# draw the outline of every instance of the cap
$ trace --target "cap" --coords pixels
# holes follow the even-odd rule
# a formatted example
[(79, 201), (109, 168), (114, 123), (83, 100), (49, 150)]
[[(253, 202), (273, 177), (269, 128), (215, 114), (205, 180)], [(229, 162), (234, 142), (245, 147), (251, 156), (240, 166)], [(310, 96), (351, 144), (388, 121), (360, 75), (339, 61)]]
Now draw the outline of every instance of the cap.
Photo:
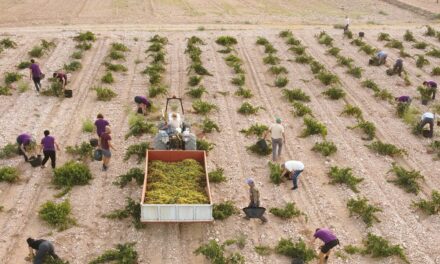
[(248, 178), (248, 180), (247, 178), (245, 182), (248, 184), (253, 184), (254, 182), (255, 181), (251, 178)]
[(276, 123), (278, 123), (278, 124), (282, 122), (282, 120), (281, 119), (277, 117), (276, 119)]

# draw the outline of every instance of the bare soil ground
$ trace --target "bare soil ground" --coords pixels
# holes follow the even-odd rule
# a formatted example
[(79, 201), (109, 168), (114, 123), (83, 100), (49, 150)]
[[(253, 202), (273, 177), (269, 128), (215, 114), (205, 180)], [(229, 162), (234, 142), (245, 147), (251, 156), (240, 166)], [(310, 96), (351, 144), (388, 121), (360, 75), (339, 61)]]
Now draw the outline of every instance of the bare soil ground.
[[(405, 59), (405, 67), (413, 84), (406, 88), (401, 78), (386, 76), (384, 67), (367, 67), (368, 57), (342, 37), (342, 32), (327, 27), (342, 22), (347, 13), (358, 24), (394, 24), (379, 29), (357, 24), (355, 29), (366, 33), (365, 41), (378, 48), (384, 48), (384, 43), (377, 41), (377, 34), (382, 31), (401, 41), (406, 28), (410, 28), (417, 38), (439, 49), (438, 39), (423, 36), (424, 18), (381, 2), (372, 0), (354, 1), (287, 1), (228, 0), (216, 1), (155, 0), (101, 1), (0, 1), (3, 12), (0, 21), (4, 33), (19, 44), (16, 49), (5, 49), (0, 55), (0, 75), (15, 70), (18, 62), (29, 59), (27, 52), (42, 39), (55, 41), (57, 47), (38, 61), (47, 75), (69, 63), (75, 44), (72, 38), (80, 30), (89, 29), (97, 33), (97, 40), (81, 60), (83, 68), (68, 77), (74, 96), (70, 99), (37, 96), (30, 81), (31, 90), (24, 93), (14, 92), (12, 96), (0, 96), (0, 146), (13, 141), (19, 133), (28, 132), (40, 139), (44, 130), (50, 129), (62, 148), (88, 140), (92, 135), (81, 132), (84, 119), (94, 119), (97, 113), (102, 113), (111, 124), (115, 150), (108, 173), (100, 171), (100, 162), (89, 163), (94, 177), (90, 185), (74, 188), (67, 196), (71, 203), (78, 225), (59, 233), (38, 218), (38, 208), (48, 200), (62, 201), (52, 196), (58, 192), (51, 183), (52, 169), (33, 169), (20, 158), (0, 161), (1, 165), (17, 166), (21, 172), (20, 182), (13, 184), (0, 183), (0, 205), (5, 208), (0, 214), (0, 263), (23, 263), (28, 250), (25, 241), (28, 236), (47, 238), (55, 243), (57, 253), (74, 264), (86, 263), (117, 243), (136, 242), (140, 263), (207, 263), (204, 258), (193, 254), (195, 248), (211, 239), (228, 240), (243, 232), (247, 237), (247, 244), (243, 250), (233, 248), (245, 256), (247, 263), (290, 263), (288, 258), (275, 255), (261, 257), (253, 250), (256, 245), (275, 245), (281, 237), (308, 239), (315, 228), (325, 226), (334, 229), (343, 245), (359, 244), (368, 232), (373, 232), (403, 246), (411, 263), (440, 264), (439, 217), (425, 215), (411, 207), (412, 201), (428, 197), (431, 191), (440, 189), (440, 162), (426, 151), (431, 141), (412, 135), (410, 129), (397, 117), (393, 106), (374, 97), (371, 91), (361, 87), (360, 81), (347, 74), (316, 40), (315, 36), (324, 28), (335, 40), (335, 45), (342, 49), (341, 54), (353, 58), (356, 65), (364, 69), (362, 80), (369, 78), (396, 96), (405, 94), (417, 97), (416, 87), (427, 79), (439, 80), (430, 75), (431, 69), (440, 64), (440, 59), (429, 57), (431, 64), (422, 69), (417, 68), (413, 58)], [(135, 159), (123, 162), (124, 150), (132, 144), (151, 140), (151, 136), (123, 139), (128, 130), (129, 113), (134, 111), (133, 96), (147, 93), (149, 85), (147, 77), (141, 73), (149, 61), (144, 51), (149, 46), (148, 39), (156, 34), (168, 37), (166, 82), (169, 86), (169, 95), (183, 96), (188, 120), (196, 125), (204, 119), (191, 112), (191, 100), (185, 93), (187, 88), (189, 59), (184, 53), (187, 39), (195, 34), (207, 43), (202, 48), (204, 65), (214, 75), (203, 80), (208, 92), (204, 99), (219, 106), (219, 110), (209, 116), (220, 125), (221, 132), (205, 135), (206, 139), (217, 144), (208, 157), (208, 170), (224, 167), (228, 182), (211, 185), (214, 204), (230, 199), (240, 208), (248, 204), (248, 191), (244, 181), (248, 176), (256, 179), (264, 207), (273, 208), (293, 201), (308, 219), (282, 220), (268, 213), (269, 224), (262, 225), (257, 221), (246, 221), (239, 215), (209, 224), (150, 224), (137, 231), (129, 220), (118, 221), (102, 218), (105, 213), (124, 207), (126, 196), (139, 201), (142, 189), (134, 184), (121, 189), (112, 184), (116, 177), (139, 165)], [(407, 150), (408, 155), (400, 158), (383, 157), (372, 153), (358, 131), (346, 129), (355, 123), (354, 119), (340, 116), (345, 102), (328, 100), (321, 93), (326, 89), (313, 75), (307, 65), (295, 63), (293, 54), (274, 28), (287, 28), (296, 24), (294, 35), (302, 41), (311, 55), (338, 76), (347, 95), (345, 101), (361, 108), (367, 120), (376, 124), (378, 139)], [(310, 150), (319, 137), (299, 138), (304, 122), (291, 114), (291, 105), (282, 96), (281, 89), (272, 86), (274, 78), (263, 63), (264, 51), (254, 43), (260, 35), (274, 44), (283, 65), (288, 69), (289, 88), (300, 88), (311, 96), (310, 106), (315, 117), (328, 127), (328, 138), (337, 145), (339, 151), (328, 159)], [(304, 162), (306, 169), (300, 177), (299, 190), (291, 191), (291, 181), (277, 186), (269, 182), (268, 158), (257, 157), (246, 151), (246, 147), (255, 142), (238, 131), (255, 123), (271, 124), (275, 117), (281, 117), (285, 123), (287, 140), (281, 160), (297, 159)], [(368, 229), (360, 219), (350, 217), (346, 206), (347, 199), (357, 196), (349, 188), (329, 184), (327, 172), (331, 166), (351, 167), (356, 175), (365, 179), (360, 185), (361, 194), (384, 210), (378, 215), (381, 222)], [(230, 83), (233, 73), (224, 61), (215, 40), (222, 35), (233, 35), (238, 39), (237, 56), (243, 59), (247, 86), (255, 96), (247, 101), (264, 108), (258, 115), (245, 117), (236, 112), (244, 100), (234, 95), (236, 88)], [(130, 48), (123, 64), (128, 68), (128, 72), (114, 74), (116, 82), (110, 86), (119, 95), (109, 102), (98, 102), (92, 86), (99, 85), (104, 71), (103, 63), (112, 42), (122, 42)], [(394, 176), (388, 173), (392, 162), (420, 171), (425, 177), (420, 195), (409, 194), (387, 181)], [(331, 257), (331, 263), (402, 263), (397, 258), (377, 259), (355, 255), (346, 259)], [(423, 52), (404, 41), (405, 50), (413, 56)], [(389, 55), (389, 65), (398, 57), (398, 50), (385, 48)], [(59, 166), (72, 158), (62, 150), (58, 155)], [(414, 99), (414, 104), (421, 112), (430, 109)], [(153, 101), (162, 108), (166, 97), (159, 97)], [(209, 31), (194, 31), (200, 25), (205, 25)], [(433, 140), (440, 140), (438, 130)], [(312, 24), (326, 25), (300, 28)], [(45, 12), (34, 12), (34, 6)], [(43, 81), (43, 88), (47, 88), (47, 81)], [(146, 31), (153, 28), (159, 32)]]

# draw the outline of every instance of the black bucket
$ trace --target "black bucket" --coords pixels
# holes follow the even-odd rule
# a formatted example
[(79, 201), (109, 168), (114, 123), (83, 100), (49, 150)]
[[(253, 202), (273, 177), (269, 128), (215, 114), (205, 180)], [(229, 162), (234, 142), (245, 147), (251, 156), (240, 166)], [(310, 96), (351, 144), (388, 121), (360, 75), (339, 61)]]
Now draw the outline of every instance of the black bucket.
[(73, 94), (72, 90), (64, 90), (64, 97), (67, 98), (72, 98)]
[(37, 155), (35, 158), (35, 156), (31, 156), (29, 159), (29, 163), (30, 163), (32, 167), (36, 167), (41, 166), (42, 162), (42, 160), (41, 155)]
[(424, 129), (422, 132), (423, 137), (428, 138), (432, 138), (433, 134), (430, 130)]
[(304, 264), (305, 263), (303, 259), (299, 258), (293, 258), (291, 264)]
[(359, 32), (359, 34), (358, 34), (360, 38), (362, 38), (366, 35), (365, 34), (364, 32)]
[(93, 138), (89, 140), (90, 145), (93, 147), (97, 147), (98, 145), (98, 141), (99, 143), (98, 139), (94, 138)]
[(260, 150), (261, 150), (265, 152), (269, 149), (267, 148), (269, 148), (265, 139), (262, 139), (258, 140), (256, 144)]
[(264, 214), (266, 209), (262, 207), (247, 207), (242, 209), (246, 215), (247, 217), (252, 218), (259, 218)]
[(103, 156), (102, 154), (102, 150), (100, 149), (96, 149), (94, 152), (94, 160), (99, 161), (103, 160), (102, 159), (102, 155)]

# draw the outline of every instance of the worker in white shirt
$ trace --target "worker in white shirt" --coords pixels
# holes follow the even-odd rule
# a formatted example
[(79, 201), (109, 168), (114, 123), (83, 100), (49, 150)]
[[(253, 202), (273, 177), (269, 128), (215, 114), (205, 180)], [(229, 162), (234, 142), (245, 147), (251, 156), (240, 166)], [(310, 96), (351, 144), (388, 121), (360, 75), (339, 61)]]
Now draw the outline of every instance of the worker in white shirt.
[(348, 32), (350, 23), (350, 20), (347, 15), (345, 18), (344, 33)]
[(283, 121), (279, 118), (276, 118), (276, 123), (271, 125), (270, 129), (264, 134), (264, 138), (267, 138), (266, 137), (269, 132), (271, 133), (272, 143), (272, 155), (273, 161), (275, 161), (280, 157), (282, 149), (283, 144), (283, 140), (285, 143), (285, 131), (284, 126), (280, 123)]
[(427, 124), (429, 124), (430, 132), (429, 134), (431, 138), (433, 136), (434, 122), (435, 116), (433, 113), (429, 112), (426, 112), (422, 115), (421, 120), (419, 125), (422, 131), (424, 127)]
[(298, 188), (298, 179), (299, 175), (303, 172), (304, 168), (304, 164), (300, 161), (292, 160), (288, 160), (290, 161), (286, 161), (282, 166), (283, 171), (281, 175), (286, 175), (287, 172), (290, 179), (291, 178), (293, 182), (293, 186), (290, 190), (294, 190)]

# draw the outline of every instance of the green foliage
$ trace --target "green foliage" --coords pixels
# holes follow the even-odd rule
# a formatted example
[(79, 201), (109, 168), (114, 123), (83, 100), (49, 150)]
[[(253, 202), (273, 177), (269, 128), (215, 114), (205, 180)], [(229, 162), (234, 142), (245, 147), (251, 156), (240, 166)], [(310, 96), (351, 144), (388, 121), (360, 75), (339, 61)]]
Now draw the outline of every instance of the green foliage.
[(129, 122), (128, 122), (130, 127), (129, 132), (125, 135), (125, 139), (127, 139), (132, 136), (134, 136), (138, 137), (144, 134), (154, 134), (158, 131), (157, 130), (154, 124), (148, 122), (143, 116), (139, 115), (133, 115), (129, 118)]
[(337, 61), (340, 66), (342, 66), (351, 67), (353, 62), (353, 59), (348, 57), (340, 56), (341, 55), (337, 56)]
[(12, 83), (16, 82), (22, 79), (23, 77), (23, 75), (15, 72), (6, 72), (4, 81), (6, 85), (8, 85)]
[(314, 151), (320, 153), (324, 156), (326, 156), (326, 157), (331, 155), (337, 151), (337, 147), (336, 146), (333, 142), (328, 141), (324, 141), (322, 142), (316, 142), (312, 149), (312, 151)]
[(263, 58), (263, 63), (266, 64), (272, 65), (276, 65), (280, 63), (280, 58), (274, 55), (270, 54), (269, 55)]
[(127, 197), (126, 200), (126, 204), (124, 208), (125, 209), (120, 209), (114, 210), (108, 214), (104, 215), (103, 216), (103, 217), (111, 219), (120, 219), (118, 220), (124, 219), (131, 216), (132, 220), (131, 221), (136, 229), (141, 229), (144, 227), (141, 222), (141, 204), (134, 201), (129, 197)]
[(398, 186), (402, 187), (406, 192), (411, 193), (418, 194), (421, 188), (418, 182), (419, 179), (422, 180), (425, 178), (419, 173), (421, 172), (414, 170), (409, 171), (400, 166), (399, 166), (395, 163), (392, 164), (392, 168), (390, 171), (394, 173), (396, 175), (396, 179), (391, 180), (388, 182), (391, 182)]
[(86, 164), (80, 162), (70, 161), (61, 166), (53, 170), (54, 175), (52, 180), (55, 185), (60, 188), (63, 187), (69, 189), (76, 185), (87, 185), (92, 178), (92, 175), (89, 168)]
[(209, 201), (205, 191), (206, 181), (206, 176), (203, 166), (197, 161), (193, 159), (185, 159), (185, 160), (178, 162), (149, 161), (148, 168), (148, 175), (147, 179), (148, 185), (144, 202), (150, 204), (207, 204)]
[(358, 184), (363, 181), (363, 178), (359, 178), (353, 175), (352, 170), (352, 169), (347, 167), (345, 168), (340, 168), (336, 166), (332, 167), (331, 166), (330, 172), (329, 170), (328, 175), (331, 179), (330, 184), (344, 184), (348, 187), (354, 192), (358, 193), (359, 191), (357, 187)]
[(386, 89), (382, 89), (374, 93), (374, 96), (382, 100), (386, 100), (391, 102), (392, 101), (394, 100), (394, 96)]
[(377, 53), (377, 49), (367, 44), (364, 45), (359, 48), (359, 51), (362, 51), (368, 55), (373, 55), (376, 51)]
[(212, 74), (200, 63), (193, 63), (189, 68), (188, 74), (189, 73), (193, 71), (197, 74), (199, 75), (203, 75), (212, 76)]
[(124, 53), (120, 52), (121, 51), (111, 50), (109, 54), (108, 55), (109, 58), (113, 60), (125, 60), (125, 56)]
[(142, 162), (145, 158), (146, 156), (146, 152), (149, 148), (149, 143), (147, 142), (140, 142), (142, 143), (130, 145), (127, 149), (124, 155), (124, 161), (128, 161), (133, 155), (137, 156), (137, 160), (138, 164)]
[(357, 118), (358, 119), (362, 119), (362, 111), (359, 107), (351, 105), (352, 104), (346, 104), (344, 107), (343, 112), (342, 110), (341, 115), (353, 116)]
[(238, 213), (238, 210), (235, 206), (232, 201), (227, 201), (222, 203), (216, 204), (213, 205), (213, 215), (214, 219), (219, 220), (223, 220), (233, 215)]
[(0, 182), (6, 182), (10, 183), (15, 182), (19, 179), (19, 172), (16, 168), (8, 166), (3, 166), (5, 167), (0, 167)]
[(319, 123), (316, 119), (309, 117), (304, 117), (304, 125), (306, 126), (304, 130), (302, 131), (301, 136), (302, 137), (307, 137), (311, 135), (319, 134), (323, 137), (325, 138), (327, 134), (327, 129), (325, 125), (321, 123)]
[(430, 51), (426, 52), (426, 54), (425, 55), (433, 57), (440, 58), (440, 49), (432, 48)]
[(312, 112), (311, 108), (304, 104), (300, 102), (296, 101), (295, 100), (292, 104), (294, 108), (294, 110), (293, 112), (296, 117), (302, 117), (306, 115), (311, 115), (312, 117)]
[(83, 55), (83, 53), (80, 49), (79, 51), (76, 51), (72, 53), (71, 57), (72, 59), (76, 59), (77, 60), (82, 59)]
[(203, 150), (207, 152), (211, 151), (214, 148), (215, 144), (207, 141), (208, 140), (201, 139), (197, 139), (196, 144), (197, 151), (198, 150)]
[(250, 89), (242, 88), (244, 87), (239, 87), (235, 93), (233, 93), (237, 96), (240, 96), (247, 99), (252, 97), (253, 95), (251, 90)]
[(353, 38), (353, 34), (352, 31), (348, 30), (344, 32), (344, 36), (347, 36), (348, 39), (352, 39)]
[(345, 97), (346, 94), (345, 91), (337, 87), (333, 87), (321, 93), (327, 96), (329, 98), (333, 100), (337, 100), (341, 98)]
[(372, 80), (371, 79), (367, 79), (363, 81), (361, 82), (363, 83), (361, 83), (363, 87), (368, 88), (374, 91), (375, 92), (379, 92), (381, 90), (377, 84)]
[(301, 211), (295, 207), (295, 203), (291, 202), (289, 202), (283, 207), (285, 208), (271, 208), (270, 211), (272, 214), (283, 219), (290, 219), (298, 217), (304, 214)]
[(270, 173), (270, 178), (271, 182), (277, 185), (279, 185), (282, 181), (282, 174), (283, 170), (280, 165), (281, 164), (270, 162), (270, 161), (268, 162)]
[(255, 246), (254, 249), (257, 254), (261, 256), (267, 256), (271, 254), (272, 254), (273, 250), (273, 249), (268, 246), (260, 245), (259, 246)]
[(314, 60), (310, 63), (310, 68), (313, 74), (316, 74), (324, 70), (325, 68), (325, 66), (318, 62)]
[(416, 61), (416, 65), (418, 68), (422, 68), (426, 65), (428, 65), (431, 63), (422, 55), (416, 55), (417, 57)]
[(21, 62), (17, 65), (18, 70), (19, 68), (20, 70), (29, 68), (31, 64), (30, 61), (23, 61)]
[(209, 114), (212, 110), (217, 110), (218, 108), (217, 106), (208, 102), (197, 99), (199, 100), (195, 100), (192, 104), (192, 108), (194, 109), (195, 113), (205, 115)]
[(275, 75), (283, 74), (287, 74), (288, 72), (288, 70), (283, 66), (272, 66), (269, 68), (269, 72), (270, 72)]
[(321, 32), (318, 38), (319, 45), (320, 44), (328, 46), (332, 46), (333, 40), (334, 39), (330, 37), (327, 33), (323, 31), (324, 32)]
[(82, 68), (81, 62), (74, 60), (73, 62), (72, 60), (69, 64), (65, 64), (64, 67), (63, 67), (66, 72), (74, 72)]
[(215, 129), (215, 131), (220, 132), (220, 129), (218, 125), (212, 120), (208, 118), (205, 118), (202, 123), (202, 131), (205, 133), (212, 133)]
[(12, 158), (18, 155), (18, 148), (17, 144), (9, 143), (8, 142), (5, 146), (0, 149), (0, 159), (7, 159)]
[(81, 145), (69, 146), (66, 147), (66, 153), (67, 153), (73, 156), (78, 157), (78, 159), (86, 161), (84, 160), (86, 160), (93, 157), (93, 152), (94, 148), (87, 142), (82, 142)]
[(28, 52), (29, 56), (36, 58), (39, 58), (43, 56), (45, 52), (43, 48), (43, 47), (36, 45), (38, 46), (35, 46)]
[(74, 37), (74, 39), (75, 41), (80, 42), (89, 41), (94, 42), (96, 39), (96, 37), (94, 33), (90, 31), (88, 31), (86, 32), (77, 33), (79, 34)]
[(11, 89), (7, 86), (0, 86), (0, 95), (8, 96), (12, 95)]
[(52, 80), (50, 83), (49, 89), (45, 90), (42, 91), (41, 94), (47, 96), (54, 96), (58, 97), (62, 95), (63, 95), (63, 88), (61, 82), (59, 82), (56, 80)]
[(391, 39), (390, 35), (388, 33), (384, 33), (382, 32), (380, 33), (379, 33), (378, 37), (378, 41), (390, 41)]
[(92, 44), (90, 43), (85, 42), (81, 42), (79, 43), (74, 47), (80, 50), (81, 51), (90, 50), (92, 46)]
[(239, 131), (244, 134), (245, 134), (246, 137), (253, 135), (256, 135), (260, 139), (269, 128), (265, 125), (259, 124), (257, 123), (252, 125), (247, 129), (243, 129)]
[(300, 45), (296, 46), (292, 46), (291, 48), (288, 49), (293, 52), (297, 55), (304, 55), (305, 53), (305, 47), (303, 46), (299, 46)]
[(46, 256), (43, 261), (43, 264), (69, 264), (69, 262), (67, 261), (65, 261), (59, 258), (56, 259), (51, 256)]
[(310, 96), (309, 96), (304, 92), (301, 89), (297, 88), (299, 89), (294, 89), (290, 90), (286, 89), (283, 89), (282, 92), (285, 98), (290, 102), (300, 101), (305, 102), (310, 102)]
[(367, 137), (362, 139), (367, 140), (372, 140), (375, 136), (376, 128), (374, 124), (374, 123), (368, 121), (360, 120), (356, 126), (350, 127), (348, 128), (352, 129), (359, 128), (365, 133)]
[(367, 44), (360, 39), (358, 38), (350, 42), (351, 44), (356, 46), (361, 47)]
[(106, 73), (101, 79), (102, 82), (108, 84), (110, 84), (114, 82), (114, 80), (113, 76), (111, 72), (106, 72)]
[(7, 49), (12, 49), (10, 48), (15, 49), (17, 47), (17, 43), (9, 38), (5, 38), (0, 41), (0, 46), (1, 46)]
[(276, 247), (275, 248), (275, 252), (278, 254), (283, 255), (297, 259), (303, 260), (305, 264), (311, 261), (317, 257), (314, 250), (310, 248), (307, 247), (306, 243), (302, 240), (301, 239), (297, 242), (293, 243), (291, 239), (284, 239), (282, 238), (278, 243)]
[(70, 216), (71, 212), (71, 206), (69, 200), (66, 200), (58, 204), (52, 201), (48, 201), (42, 205), (41, 205), (40, 209), (38, 213), (40, 218), (45, 221), (50, 225), (57, 228), (60, 232), (61, 231), (65, 230), (76, 224), (76, 221)]
[(119, 72), (127, 72), (128, 69), (124, 66), (125, 65), (119, 64), (105, 63), (105, 65), (108, 71)]
[(256, 106), (258, 107), (255, 107), (251, 104), (248, 102), (244, 102), (241, 106), (237, 111), (239, 113), (245, 115), (250, 115), (255, 114), (263, 107)]
[(401, 246), (399, 245), (389, 245), (391, 243), (382, 237), (369, 233), (368, 232), (367, 239), (363, 240), (364, 248), (361, 253), (363, 255), (371, 255), (372, 258), (380, 258), (393, 256), (397, 256), (406, 263), (410, 263), (407, 258)]
[(191, 97), (193, 98), (200, 99), (204, 93), (207, 93), (206, 88), (204, 86), (200, 86), (197, 88), (192, 88), (185, 94), (187, 94)]
[(277, 51), (272, 44), (268, 43), (265, 46), (264, 44), (265, 50), (263, 51), (267, 54), (272, 54), (277, 53)]
[(237, 77), (232, 78), (231, 83), (237, 86), (242, 86), (246, 83), (245, 82), (246, 79), (244, 74), (240, 74), (236, 76)]
[(289, 79), (285, 76), (279, 76), (275, 79), (274, 83), (276, 87), (281, 88), (285, 87), (289, 82)]
[(112, 43), (111, 45), (111, 49), (117, 51), (125, 52), (130, 51), (130, 49), (122, 43)]
[(429, 36), (434, 37), (436, 34), (436, 30), (430, 26), (428, 25), (426, 25), (427, 29), (425, 33), (424, 34), (425, 36)]
[(437, 190), (433, 190), (431, 194), (431, 200), (428, 200), (422, 199), (417, 202), (413, 202), (413, 205), (426, 213), (430, 215), (439, 214), (440, 210), (440, 194)]
[(216, 43), (223, 46), (229, 46), (236, 45), (238, 43), (236, 39), (237, 38), (235, 38), (231, 36), (219, 36), (221, 37), (217, 38)]
[(203, 254), (211, 263), (216, 264), (244, 264), (245, 260), (243, 256), (237, 252), (232, 253), (228, 256), (225, 256), (225, 247), (231, 244), (231, 242), (235, 242), (235, 240), (227, 241), (220, 245), (214, 240), (210, 240), (208, 243), (201, 246), (194, 251), (194, 254), (198, 255)]
[(425, 42), (421, 41), (422, 42), (417, 42), (414, 44), (413, 45), (414, 48), (419, 49), (424, 49), (429, 45)]
[(386, 47), (398, 49), (400, 50), (404, 48), (403, 45), (404, 44), (400, 41), (395, 39), (391, 39), (385, 46)]
[(124, 244), (118, 244), (115, 249), (105, 251), (102, 255), (89, 262), (89, 264), (109, 263), (122, 264), (137, 264), (138, 262), (138, 254), (134, 247), (135, 243), (128, 243)]
[(358, 79), (360, 79), (362, 77), (362, 73), (363, 69), (360, 67), (350, 67), (347, 71), (347, 73)]
[(295, 62), (302, 64), (308, 64), (312, 62), (313, 58), (310, 56), (306, 54), (301, 55), (297, 56), (296, 55)]
[(293, 35), (291, 31), (289, 30), (286, 30), (282, 31), (279, 33), (279, 37), (283, 38), (292, 37), (293, 37)]
[(87, 119), (83, 121), (82, 127), (82, 131), (88, 133), (92, 133), (94, 129), (94, 124), (92, 120), (88, 119)]
[(408, 30), (407, 29), (403, 37), (404, 40), (410, 42), (415, 42), (416, 40), (412, 32)]
[(154, 86), (150, 86), (148, 90), (149, 92), (149, 97), (153, 98), (157, 97), (157, 96), (162, 94), (166, 94), (168, 93), (168, 89), (167, 86), (163, 85), (152, 85)]
[(341, 49), (337, 47), (332, 47), (328, 49), (326, 53), (336, 57), (337, 55), (338, 57), (340, 50), (341, 52)]
[(377, 212), (382, 212), (382, 208), (376, 207), (370, 204), (368, 204), (368, 199), (366, 198), (357, 197), (357, 199), (352, 198), (348, 200), (347, 205), (347, 207), (350, 213), (350, 216), (354, 215), (358, 215), (368, 227), (372, 226), (374, 222), (381, 222), (375, 214)]
[(20, 92), (18, 93), (23, 93), (29, 90), (29, 83), (23, 80), (22, 80), (17, 83), (17, 90)]
[(440, 67), (434, 67), (431, 72), (431, 75), (435, 76), (439, 76), (440, 74)]
[(200, 84), (200, 83), (202, 79), (202, 77), (200, 76), (192, 76), (189, 78), (188, 85), (191, 86), (195, 86), (199, 84)]
[(271, 147), (266, 148), (268, 149), (263, 149), (258, 146), (257, 144), (252, 144), (254, 145), (248, 146), (247, 145), (246, 149), (251, 152), (260, 156), (266, 156), (272, 153), (272, 151)]
[(156, 43), (160, 43), (164, 45), (168, 43), (168, 39), (166, 37), (162, 37), (156, 34), (157, 35), (155, 35), (151, 38), (150, 38), (149, 42)]
[(381, 155), (387, 155), (392, 157), (406, 155), (406, 151), (402, 149), (400, 149), (393, 145), (392, 144), (384, 143), (379, 140), (367, 145), (368, 148), (377, 153)]
[(398, 117), (402, 118), (406, 113), (409, 109), (409, 105), (410, 104), (406, 103), (399, 102), (397, 105), (396, 110)]
[(112, 89), (103, 87), (93, 87), (95, 88), (91, 88), (96, 91), (97, 96), (97, 100), (100, 101), (109, 101), (113, 98), (117, 96), (117, 95)]
[(327, 85), (335, 84), (339, 83), (339, 79), (338, 76), (331, 73), (327, 71), (320, 71), (316, 76), (323, 84), (329, 86)]
[(242, 60), (238, 57), (234, 55), (231, 54), (224, 58), (224, 59), (226, 63), (229, 67), (233, 67), (233, 66), (238, 64), (239, 65), (243, 64), (242, 63)]
[(224, 175), (224, 169), (222, 168), (217, 168), (217, 169), (208, 173), (208, 175), (210, 183), (216, 183), (225, 182), (227, 180), (225, 176)]
[(125, 174), (121, 174), (123, 175), (118, 176), (115, 182), (113, 182), (113, 184), (118, 186), (121, 188), (125, 187), (128, 184), (134, 179), (137, 184), (138, 185), (142, 185), (144, 181), (144, 177), (145, 173), (142, 169), (138, 168), (132, 168)]

